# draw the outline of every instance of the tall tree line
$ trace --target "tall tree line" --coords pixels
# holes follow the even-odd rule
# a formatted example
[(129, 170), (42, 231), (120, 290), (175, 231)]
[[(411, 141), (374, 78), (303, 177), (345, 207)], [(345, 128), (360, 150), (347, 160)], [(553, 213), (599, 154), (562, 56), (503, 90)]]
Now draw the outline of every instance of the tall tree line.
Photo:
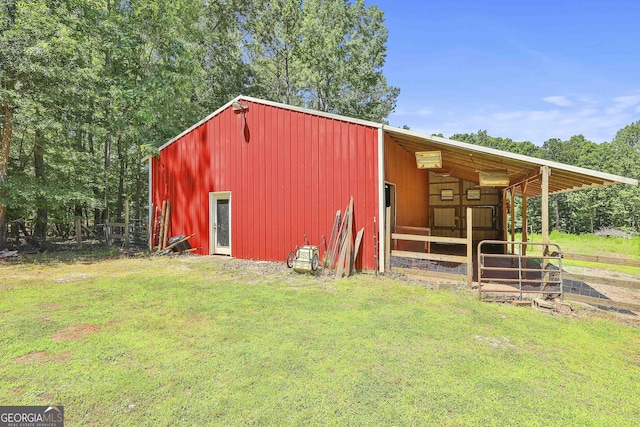
[(388, 85), (383, 74), (387, 35), (382, 12), (376, 6), (365, 6), (364, 1), (328, 0), (137, 0), (0, 0), (0, 250), (7, 242), (7, 223), (22, 225), (21, 220), (33, 222), (32, 237), (42, 243), (52, 232), (66, 237), (74, 218), (97, 223), (123, 216), (124, 200), (131, 199), (135, 218), (144, 217), (147, 172), (142, 158), (173, 136), (240, 93), (380, 122), (394, 109), (399, 90)]

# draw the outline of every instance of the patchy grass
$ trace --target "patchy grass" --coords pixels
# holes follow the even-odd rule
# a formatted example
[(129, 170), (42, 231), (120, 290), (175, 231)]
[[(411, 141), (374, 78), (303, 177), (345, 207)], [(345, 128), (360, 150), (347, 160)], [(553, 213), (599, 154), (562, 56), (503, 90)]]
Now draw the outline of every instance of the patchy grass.
[(97, 262), (0, 265), (0, 405), (64, 405), (68, 426), (137, 425), (577, 425), (636, 425), (640, 424), (640, 329), (616, 320), (587, 317), (554, 317), (528, 309), (478, 302), (471, 293), (432, 291), (392, 279), (363, 274), (343, 280), (297, 275), (278, 264), (187, 257), (109, 260)]

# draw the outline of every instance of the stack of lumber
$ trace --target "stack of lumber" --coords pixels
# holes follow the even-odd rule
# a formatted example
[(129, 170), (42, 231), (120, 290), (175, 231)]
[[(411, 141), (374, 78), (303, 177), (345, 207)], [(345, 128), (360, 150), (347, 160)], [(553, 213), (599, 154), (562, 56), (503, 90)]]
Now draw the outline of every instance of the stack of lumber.
[(341, 211), (337, 211), (334, 225), (326, 252), (324, 265), (330, 273), (335, 270), (335, 276), (338, 278), (351, 275), (358, 253), (364, 231), (364, 228), (358, 231), (354, 243), (353, 234), (353, 207), (354, 201), (352, 196), (340, 222), (340, 215)]
[(195, 251), (200, 248), (193, 248), (188, 244), (188, 240), (196, 234), (194, 233), (188, 236), (178, 236), (172, 237), (169, 241), (173, 240), (173, 242), (165, 246), (162, 250), (158, 250), (158, 255), (166, 255), (172, 252), (182, 253)]
[[(164, 200), (161, 206), (152, 206), (152, 220), (150, 229), (149, 248), (150, 252), (154, 252), (160, 255), (165, 255), (174, 252), (182, 253), (187, 252), (192, 252), (201, 248), (191, 248), (188, 244), (186, 249), (183, 244), (195, 235), (195, 233), (188, 236), (178, 236), (170, 237), (171, 204), (169, 200)], [(168, 243), (171, 239), (175, 240), (171, 243)]]
[(162, 207), (158, 206), (152, 207), (152, 216), (153, 214), (149, 244), (149, 249), (152, 253), (155, 249), (158, 253), (164, 251), (168, 245), (171, 204), (167, 199), (162, 202)]

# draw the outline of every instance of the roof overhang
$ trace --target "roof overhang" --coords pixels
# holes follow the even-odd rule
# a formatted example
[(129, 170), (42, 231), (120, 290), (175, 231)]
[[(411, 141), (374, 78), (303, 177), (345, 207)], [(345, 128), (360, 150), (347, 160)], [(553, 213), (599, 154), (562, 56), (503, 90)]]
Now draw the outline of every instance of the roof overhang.
[[(551, 172), (549, 179), (549, 193), (553, 194), (614, 184), (623, 184), (638, 185), (638, 180), (606, 173), (523, 155), (515, 154), (482, 146), (466, 143), (389, 126), (383, 126), (385, 134), (407, 151), (413, 155), (417, 152), (430, 150), (441, 151), (442, 161), (442, 167), (440, 171), (454, 177), (479, 184), (479, 173), (489, 171), (502, 171), (508, 175), (510, 184), (515, 194), (521, 195), (524, 186), (528, 197), (534, 197), (542, 194), (541, 181), (541, 167), (548, 166)], [(527, 182), (526, 186), (519, 184)]]

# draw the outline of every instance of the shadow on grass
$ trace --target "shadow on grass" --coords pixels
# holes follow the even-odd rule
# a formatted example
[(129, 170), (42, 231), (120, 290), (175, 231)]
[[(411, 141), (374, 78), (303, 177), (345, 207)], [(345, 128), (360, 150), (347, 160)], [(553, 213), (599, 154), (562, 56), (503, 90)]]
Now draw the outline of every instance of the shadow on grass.
[(63, 241), (48, 241), (39, 248), (24, 245), (12, 248), (19, 251), (20, 257), (18, 261), (13, 261), (7, 260), (7, 262), (11, 262), (27, 264), (40, 264), (73, 263), (92, 264), (111, 259), (144, 257), (148, 257), (149, 253), (146, 248), (136, 247), (132, 247), (128, 249), (123, 249), (119, 244), (109, 247), (103, 242), (96, 240), (84, 241), (79, 248), (74, 241), (65, 240)]

